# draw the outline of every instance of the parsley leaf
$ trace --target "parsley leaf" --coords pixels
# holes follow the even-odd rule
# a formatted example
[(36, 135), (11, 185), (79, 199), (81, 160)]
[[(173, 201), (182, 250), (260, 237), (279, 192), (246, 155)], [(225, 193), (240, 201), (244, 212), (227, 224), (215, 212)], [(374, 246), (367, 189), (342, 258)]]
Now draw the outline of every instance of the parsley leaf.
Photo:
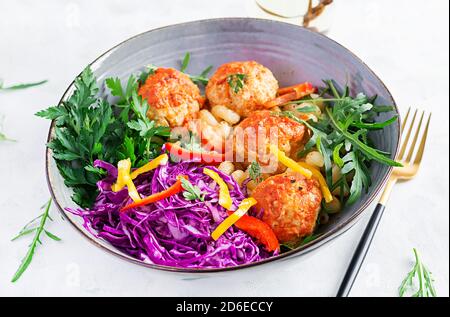
[(260, 183), (262, 180), (261, 170), (261, 166), (255, 161), (253, 161), (249, 167), (249, 174), (250, 178), (256, 182), (256, 183)]
[(184, 198), (187, 200), (197, 200), (204, 201), (205, 194), (200, 190), (198, 186), (192, 185), (192, 183), (188, 180), (183, 177), (180, 177), (181, 181), (183, 189), (184, 189), (183, 194)]
[(47, 146), (52, 150), (54, 159), (66, 185), (72, 188), (74, 193), (72, 199), (82, 207), (90, 207), (98, 193), (96, 183), (106, 175), (103, 170), (94, 167), (94, 161), (100, 159), (116, 165), (120, 159), (130, 158), (134, 167), (139, 167), (158, 155), (165, 140), (170, 133), (169, 127), (159, 127), (147, 117), (148, 103), (137, 94), (138, 84), (138, 79), (136, 75), (131, 75), (124, 86), (119, 78), (109, 78), (104, 81), (111, 93), (117, 100), (115, 104), (110, 104), (107, 99), (98, 96), (99, 89), (97, 80), (88, 66), (75, 81), (75, 88), (73, 94), (58, 106), (40, 111), (35, 115), (55, 121), (55, 134)]
[(227, 81), (232, 90), (235, 94), (239, 93), (240, 90), (243, 89), (247, 75), (238, 73), (239, 74), (232, 74), (227, 77)]

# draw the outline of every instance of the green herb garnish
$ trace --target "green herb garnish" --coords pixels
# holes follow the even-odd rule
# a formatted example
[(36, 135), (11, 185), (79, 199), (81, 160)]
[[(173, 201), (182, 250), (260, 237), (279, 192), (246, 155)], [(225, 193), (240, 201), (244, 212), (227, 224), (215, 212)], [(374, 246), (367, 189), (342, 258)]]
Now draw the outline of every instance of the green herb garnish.
[(193, 200), (197, 200), (204, 201), (205, 194), (200, 190), (198, 186), (192, 185), (192, 183), (188, 180), (183, 177), (180, 178), (180, 179), (184, 190), (183, 195), (185, 199), (190, 201)]
[(293, 250), (306, 244), (316, 239), (321, 235), (319, 234), (312, 234), (305, 237), (298, 240), (299, 241), (281, 243), (280, 245), (284, 248), (288, 250)]
[(41, 85), (47, 82), (47, 80), (43, 80), (38, 82), (26, 83), (17, 84), (9, 86), (3, 86), (3, 81), (0, 80), (0, 91), (3, 90), (18, 90), (30, 88), (32, 87)]
[[(433, 285), (434, 280), (431, 274), (425, 266), (421, 261), (418, 251), (414, 248), (413, 250), (415, 258), (415, 264), (412, 270), (410, 271), (402, 282), (399, 288), (399, 296), (404, 297), (408, 291), (413, 291), (412, 297), (437, 297), (436, 291)], [(414, 279), (416, 279), (418, 283), (418, 288), (414, 293)]]
[[(196, 76), (194, 75), (188, 75), (193, 82), (197, 84), (207, 85), (209, 81), (210, 80), (206, 77), (212, 69), (213, 68), (212, 66), (208, 66), (205, 70), (203, 70), (201, 74)], [(181, 66), (180, 71), (184, 73), (186, 73), (186, 71), (189, 65), (191, 59), (191, 55), (188, 51), (188, 53), (186, 53), (181, 63)]]
[(96, 78), (88, 66), (75, 81), (75, 89), (72, 95), (60, 105), (39, 112), (35, 115), (56, 121), (55, 136), (47, 145), (52, 151), (59, 170), (64, 179), (66, 186), (71, 187), (74, 192), (72, 199), (82, 207), (90, 207), (98, 193), (96, 183), (104, 177), (104, 173), (94, 168), (94, 161), (98, 159), (114, 164), (123, 159), (130, 158), (134, 167), (141, 166), (158, 155), (164, 142), (170, 132), (169, 128), (156, 126), (154, 122), (147, 117), (148, 103), (137, 94), (138, 78), (132, 74), (124, 87), (118, 78), (108, 78), (105, 82), (112, 95), (118, 99), (114, 105), (110, 104), (107, 99), (98, 96), (98, 88)]
[[(403, 166), (399, 163), (388, 157), (388, 154), (373, 147), (368, 134), (370, 130), (379, 130), (391, 124), (397, 120), (397, 115), (384, 122), (376, 123), (372, 120), (381, 112), (391, 111), (393, 108), (389, 106), (374, 106), (375, 97), (371, 98), (359, 93), (356, 97), (349, 96), (349, 88), (345, 86), (341, 94), (331, 80), (324, 81), (327, 86), (322, 93), (322, 98), (316, 99), (304, 99), (292, 102), (299, 104), (305, 102), (312, 103), (320, 101), (325, 103), (325, 112), (318, 118), (318, 122), (308, 121), (297, 118), (295, 112), (287, 111), (279, 113), (307, 126), (312, 131), (312, 136), (298, 155), (302, 157), (315, 148), (324, 156), (325, 174), (329, 188), (335, 188), (338, 183), (342, 191), (348, 183), (344, 179), (350, 173), (354, 175), (350, 187), (350, 195), (346, 204), (351, 204), (357, 201), (365, 190), (367, 191), (371, 183), (371, 176), (369, 170), (370, 161), (374, 161), (391, 166)], [(333, 184), (332, 177), (332, 170), (333, 162), (341, 168), (342, 177)], [(324, 98), (328, 94), (332, 98)]]
[(2, 126), (0, 123), (0, 141), (4, 141), (15, 142), (17, 141), (13, 139), (11, 139), (4, 134), (1, 130), (2, 130)]
[(20, 231), (11, 241), (14, 241), (24, 236), (29, 234), (34, 233), (34, 236), (27, 253), (23, 259), (21, 264), (12, 278), (12, 282), (17, 281), (29, 266), (34, 256), (37, 245), (42, 243), (40, 239), (42, 233), (44, 233), (50, 238), (56, 241), (62, 240), (57, 236), (45, 229), (45, 226), (47, 219), (52, 220), (49, 214), (50, 209), (52, 200), (50, 199), (41, 209), (45, 209), (43, 213), (26, 224)]
[(190, 75), (191, 80), (195, 83), (198, 84), (208, 85), (209, 80), (207, 77), (208, 75), (211, 71), (213, 67), (214, 66), (208, 66), (207, 68), (203, 70), (201, 74), (196, 76)]
[(306, 106), (296, 108), (296, 110), (294, 111), (301, 113), (315, 113), (319, 111), (320, 110), (317, 105), (312, 104), (310, 105), (304, 105)]
[(190, 60), (190, 53), (188, 53), (190, 52), (186, 53), (181, 65), (180, 71), (184, 73), (186, 70), (189, 64)]
[(241, 89), (243, 89), (247, 75), (237, 73), (239, 74), (232, 74), (227, 77), (227, 80), (228, 84), (236, 95)]
[(249, 170), (248, 168), (250, 178), (256, 182), (256, 183), (260, 183), (262, 180), (261, 170), (261, 166), (255, 161), (253, 161), (249, 167)]

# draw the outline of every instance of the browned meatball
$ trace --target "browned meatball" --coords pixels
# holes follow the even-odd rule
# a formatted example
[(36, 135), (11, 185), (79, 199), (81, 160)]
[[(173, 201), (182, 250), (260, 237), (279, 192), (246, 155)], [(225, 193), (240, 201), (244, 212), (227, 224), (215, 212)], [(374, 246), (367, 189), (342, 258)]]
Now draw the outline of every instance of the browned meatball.
[(301, 174), (294, 172), (287, 172), (285, 173), (269, 177), (258, 185), (253, 192), (253, 196), (257, 201), (256, 208), (262, 211), (262, 220), (270, 226), (276, 235), (280, 242), (291, 242), (296, 241), (300, 238), (312, 234), (321, 206), (322, 194), (317, 181), (313, 179), (307, 179)]
[(198, 113), (204, 102), (204, 98), (201, 96), (199, 88), (195, 85), (187, 75), (171, 68), (158, 68), (155, 73), (149, 76), (144, 84), (139, 89), (139, 95), (146, 99), (149, 105), (149, 109), (147, 114), (150, 119), (154, 119), (158, 124), (173, 127), (181, 126), (198, 117)]
[(304, 125), (292, 119), (278, 115), (268, 110), (253, 111), (253, 113), (238, 124), (235, 128), (233, 134), (233, 143), (235, 154), (235, 161), (242, 162), (246, 165), (256, 160), (268, 173), (277, 172), (279, 173), (284, 171), (285, 167), (275, 161), (273, 156), (269, 154), (270, 152), (269, 147), (270, 143), (277, 143), (278, 148), (284, 152), (289, 156), (295, 156), (303, 143), (305, 133), (306, 129)]
[[(243, 62), (232, 62), (220, 66), (210, 79), (206, 89), (206, 96), (211, 106), (218, 105), (226, 106), (240, 115), (244, 117), (248, 116), (253, 110), (263, 109), (263, 105), (267, 102), (275, 98), (278, 90), (278, 83), (270, 70), (262, 65), (254, 61), (247, 61)], [(232, 81), (234, 75), (244, 75), (242, 88), (235, 91), (229, 81), (230, 77)]]

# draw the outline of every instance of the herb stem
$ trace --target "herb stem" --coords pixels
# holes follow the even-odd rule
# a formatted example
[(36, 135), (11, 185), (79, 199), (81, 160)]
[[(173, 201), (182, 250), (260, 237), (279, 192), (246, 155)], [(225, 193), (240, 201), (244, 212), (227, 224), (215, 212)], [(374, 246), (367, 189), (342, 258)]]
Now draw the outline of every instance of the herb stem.
[(48, 200), (45, 210), (41, 217), (39, 225), (36, 230), (34, 236), (27, 253), (23, 259), (21, 264), (12, 278), (11, 282), (16, 282), (21, 276), (28, 267), (32, 260), (37, 244), (41, 243), (40, 238), (41, 233), (46, 229), (44, 229), (46, 221), (49, 216), (49, 212), (51, 205), (52, 199)]

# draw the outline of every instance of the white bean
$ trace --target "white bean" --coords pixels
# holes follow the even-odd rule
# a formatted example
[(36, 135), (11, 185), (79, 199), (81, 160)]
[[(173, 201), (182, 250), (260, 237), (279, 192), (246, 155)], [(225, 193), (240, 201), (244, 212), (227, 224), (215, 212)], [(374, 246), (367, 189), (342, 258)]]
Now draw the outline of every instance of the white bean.
[(312, 151), (308, 153), (305, 158), (305, 162), (310, 165), (320, 168), (324, 166), (324, 159), (321, 153), (317, 151)]
[(204, 109), (199, 112), (200, 119), (205, 123), (211, 126), (216, 126), (219, 124), (215, 117), (211, 114), (211, 112), (205, 109)]
[[(335, 184), (342, 178), (341, 167), (340, 169), (337, 165), (333, 164), (332, 171), (332, 180), (333, 184)], [(341, 187), (339, 186), (332, 191), (333, 195), (337, 196), (341, 196)], [(344, 197), (348, 196), (349, 192), (348, 188), (346, 187), (345, 186), (343, 193), (342, 193)]]
[(251, 195), (253, 191), (256, 187), (257, 185), (256, 181), (252, 180), (247, 183), (247, 190), (249, 195)]
[(333, 164), (332, 171), (332, 183), (334, 184), (342, 177), (341, 168), (340, 169), (338, 165)]
[(237, 113), (230, 109), (224, 106), (218, 105), (213, 107), (212, 107), (211, 111), (213, 115), (217, 118), (222, 119), (229, 123), (230, 125), (234, 125), (240, 121), (240, 117)]
[(219, 128), (220, 128), (225, 139), (227, 139), (230, 135), (232, 131), (232, 128), (227, 122), (223, 121), (221, 123), (220, 121)]
[(235, 169), (235, 168), (232, 162), (228, 161), (224, 161), (218, 166), (218, 170), (219, 170), (224, 173), (228, 175), (230, 175)]
[(325, 204), (326, 209), (327, 213), (332, 214), (340, 212), (342, 208), (340, 200), (334, 196), (333, 195), (333, 200), (330, 202)]
[(242, 185), (243, 181), (248, 177), (246, 173), (242, 170), (235, 170), (231, 175), (236, 181), (239, 185)]

